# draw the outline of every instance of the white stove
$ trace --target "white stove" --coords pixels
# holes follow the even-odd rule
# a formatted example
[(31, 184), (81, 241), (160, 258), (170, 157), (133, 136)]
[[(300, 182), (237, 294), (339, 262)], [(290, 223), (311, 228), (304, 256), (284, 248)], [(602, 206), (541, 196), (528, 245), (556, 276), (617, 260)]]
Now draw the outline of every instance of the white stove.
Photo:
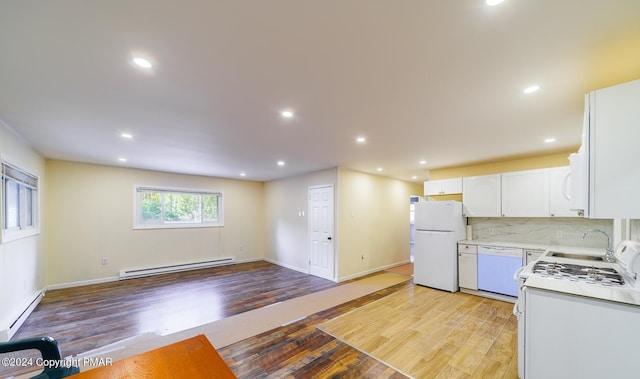
[[(624, 290), (636, 290), (640, 292), (640, 280), (637, 280), (640, 269), (640, 241), (622, 241), (617, 247), (614, 255), (616, 262), (612, 263), (606, 262), (602, 256), (597, 256), (548, 250), (536, 261), (523, 268), (518, 274), (521, 285), (531, 276), (562, 281), (573, 282)], [(560, 292), (563, 286), (557, 286)]]
[(531, 269), (533, 274), (539, 275), (543, 277), (551, 278), (559, 280), (566, 280), (576, 282), (582, 282), (596, 285), (613, 286), (624, 286), (626, 282), (618, 270), (612, 267), (598, 267), (594, 265), (573, 264), (557, 262), (536, 261)]
[[(519, 285), (519, 295), (513, 310), (518, 319), (518, 373), (520, 378), (566, 378), (569, 373), (563, 368), (568, 361), (574, 367), (588, 367), (590, 362), (600, 359), (604, 362), (612, 362), (606, 368), (627, 377), (631, 371), (635, 376), (640, 370), (628, 354), (619, 352), (622, 335), (634, 341), (640, 339), (640, 328), (635, 327), (640, 314), (640, 241), (622, 241), (617, 247), (614, 254), (617, 262), (607, 262), (604, 257), (587, 254), (583, 251), (547, 251), (536, 261), (525, 266), (513, 276)], [(596, 327), (604, 327), (608, 331), (606, 335), (596, 338), (599, 349), (593, 350), (589, 341), (580, 336), (581, 330), (587, 330)], [(603, 377), (604, 371), (593, 370), (581, 372), (582, 377)], [(549, 333), (563, 336), (561, 342), (549, 342), (545, 340)], [(559, 356), (551, 353), (556, 350), (564, 353)]]

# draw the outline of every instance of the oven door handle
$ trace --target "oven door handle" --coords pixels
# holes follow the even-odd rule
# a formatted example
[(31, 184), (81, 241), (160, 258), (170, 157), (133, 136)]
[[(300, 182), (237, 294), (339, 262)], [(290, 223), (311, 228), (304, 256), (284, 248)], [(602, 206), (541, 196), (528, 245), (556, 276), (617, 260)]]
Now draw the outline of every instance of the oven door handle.
[(513, 279), (513, 280), (517, 282), (520, 278), (519, 277), (522, 272), (526, 267), (527, 266), (523, 266), (519, 268), (518, 268), (514, 274)]

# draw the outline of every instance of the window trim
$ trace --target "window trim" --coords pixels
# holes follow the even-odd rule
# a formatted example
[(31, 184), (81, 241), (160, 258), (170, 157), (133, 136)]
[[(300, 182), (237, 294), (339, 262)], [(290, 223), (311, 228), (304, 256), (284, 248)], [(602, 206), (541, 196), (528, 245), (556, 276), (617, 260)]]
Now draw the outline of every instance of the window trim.
[[(164, 187), (152, 186), (134, 185), (133, 192), (134, 203), (133, 206), (133, 230), (160, 229), (173, 229), (196, 228), (201, 228), (224, 227), (224, 195), (223, 191), (205, 190), (189, 188)], [(142, 220), (141, 194), (144, 192), (157, 192), (183, 194), (210, 195), (214, 195), (218, 197), (218, 222), (199, 222), (195, 223), (189, 222), (159, 223), (143, 223)]]
[[(40, 190), (38, 184), (40, 180), (39, 176), (33, 174), (1, 156), (0, 157), (0, 243), (4, 243), (40, 234)], [(23, 225), (9, 229), (5, 228), (6, 218), (6, 186), (5, 177), (18, 184), (19, 198), (22, 207), (25, 200), (26, 202), (25, 193), (27, 188), (31, 189), (31, 225)], [(22, 223), (26, 217), (25, 213), (19, 216), (19, 223)]]

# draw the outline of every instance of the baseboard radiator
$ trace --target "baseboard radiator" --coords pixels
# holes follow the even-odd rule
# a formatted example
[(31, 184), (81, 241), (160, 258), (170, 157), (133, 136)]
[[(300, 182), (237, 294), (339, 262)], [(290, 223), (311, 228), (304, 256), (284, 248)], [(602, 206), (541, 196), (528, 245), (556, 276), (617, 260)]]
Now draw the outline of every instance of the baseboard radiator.
[(234, 263), (236, 258), (231, 257), (229, 258), (222, 258), (214, 260), (181, 264), (149, 268), (128, 270), (123, 270), (119, 272), (119, 280), (143, 277), (161, 274), (169, 273), (192, 270), (212, 267)]
[(40, 302), (44, 295), (44, 291), (39, 291), (22, 312), (18, 315), (16, 319), (11, 322), (6, 329), (0, 330), (0, 342), (5, 342), (9, 341), (14, 334), (15, 334), (35, 308)]

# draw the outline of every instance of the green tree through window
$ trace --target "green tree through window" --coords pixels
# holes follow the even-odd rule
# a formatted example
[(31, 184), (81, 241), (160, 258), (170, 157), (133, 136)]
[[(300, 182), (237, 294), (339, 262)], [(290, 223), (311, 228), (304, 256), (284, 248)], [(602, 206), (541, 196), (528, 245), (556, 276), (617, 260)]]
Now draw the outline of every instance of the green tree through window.
[(222, 198), (222, 193), (211, 193), (190, 191), (138, 188), (136, 192), (138, 193), (138, 199), (139, 219), (137, 224), (143, 227), (147, 226), (177, 224), (192, 225), (196, 226), (201, 225), (221, 225), (220, 211)]

